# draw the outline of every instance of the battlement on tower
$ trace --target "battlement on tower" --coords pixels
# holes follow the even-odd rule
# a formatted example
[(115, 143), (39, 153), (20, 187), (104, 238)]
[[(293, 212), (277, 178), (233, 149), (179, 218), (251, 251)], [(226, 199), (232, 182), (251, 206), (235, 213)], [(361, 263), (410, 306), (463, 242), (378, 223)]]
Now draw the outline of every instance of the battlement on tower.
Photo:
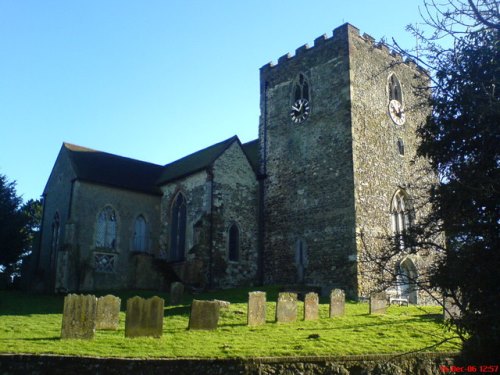
[(319, 49), (326, 47), (343, 40), (347, 40), (347, 36), (356, 37), (365, 42), (369, 48), (383, 52), (393, 59), (395, 62), (404, 64), (412, 69), (416, 69), (423, 73), (427, 73), (426, 70), (418, 65), (412, 60), (408, 58), (404, 59), (402, 55), (391, 49), (391, 48), (381, 41), (377, 42), (373, 37), (366, 33), (360, 34), (360, 30), (354, 26), (348, 23), (346, 23), (334, 29), (331, 36), (324, 34), (314, 40), (313, 46), (305, 44), (297, 48), (294, 54), (288, 53), (278, 58), (278, 63), (270, 62), (261, 67), (261, 71), (267, 71), (276, 68), (285, 63), (298, 57), (300, 57)]

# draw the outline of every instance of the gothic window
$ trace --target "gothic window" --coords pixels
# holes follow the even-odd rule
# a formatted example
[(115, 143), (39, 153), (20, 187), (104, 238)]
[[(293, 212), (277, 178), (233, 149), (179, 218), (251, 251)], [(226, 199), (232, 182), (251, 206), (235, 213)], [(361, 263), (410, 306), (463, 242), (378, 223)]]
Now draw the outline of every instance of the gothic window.
[(307, 251), (305, 243), (302, 239), (297, 239), (295, 246), (295, 262), (297, 269), (297, 283), (303, 283), (305, 276), (305, 271), (307, 267), (308, 262), (307, 255)]
[(404, 145), (404, 141), (400, 138), (398, 138), (397, 143), (398, 151), (400, 156), (404, 156), (405, 152)]
[(294, 92), (293, 102), (295, 102), (301, 99), (305, 99), (305, 100), (309, 101), (309, 85), (307, 80), (304, 75), (300, 73), (295, 83)]
[(230, 226), (229, 230), (228, 249), (228, 259), (231, 261), (238, 261), (239, 259), (239, 251), (240, 247), (239, 234), (239, 230), (238, 226), (234, 223)]
[(391, 205), (391, 212), (393, 232), (398, 242), (401, 249), (405, 249), (407, 246), (405, 243), (405, 237), (404, 239), (405, 232), (411, 227), (412, 213), (410, 207), (409, 200), (407, 196), (403, 190), (398, 190), (395, 194), (392, 200)]
[(398, 79), (394, 73), (392, 74), (391, 74), (389, 78), (388, 87), (389, 101), (393, 100), (397, 100), (399, 103), (403, 104), (402, 97), (402, 91), (400, 83)]
[(96, 247), (114, 249), (116, 245), (116, 216), (115, 212), (112, 208), (108, 206), (103, 209), (100, 213), (97, 219), (96, 236)]
[(171, 212), (171, 230), (170, 253), (170, 261), (183, 261), (184, 257), (186, 233), (186, 201), (182, 193), (178, 193), (176, 197), (173, 202)]
[(133, 250), (140, 252), (147, 252), (147, 224), (144, 216), (140, 215), (135, 219), (134, 229)]

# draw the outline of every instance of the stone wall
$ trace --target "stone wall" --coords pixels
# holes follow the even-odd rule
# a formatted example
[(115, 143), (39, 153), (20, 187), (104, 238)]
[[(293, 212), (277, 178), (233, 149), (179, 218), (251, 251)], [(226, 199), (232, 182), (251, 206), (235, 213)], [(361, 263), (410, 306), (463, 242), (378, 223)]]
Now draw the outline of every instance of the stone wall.
[[(349, 36), (352, 122), (352, 138), (355, 204), (359, 283), (359, 295), (367, 296), (380, 285), (372, 284), (376, 279), (369, 274), (371, 270), (366, 251), (372, 254), (391, 245), (385, 239), (393, 233), (390, 208), (392, 199), (398, 189), (404, 189), (415, 208), (415, 219), (419, 219), (425, 208), (420, 206), (419, 201), (426, 198), (425, 188), (436, 178), (430, 173), (427, 160), (415, 157), (418, 144), (416, 129), (425, 121), (430, 109), (421, 89), (428, 87), (427, 75), (414, 64), (402, 61), (401, 56), (392, 53), (383, 45), (374, 43), (374, 39), (367, 35), (361, 36), (356, 28), (350, 27)], [(391, 119), (388, 112), (389, 100), (388, 82), (391, 74), (395, 74), (401, 84), (403, 103), (406, 119), (403, 125), (396, 125)], [(431, 260), (416, 254), (412, 259), (419, 273), (424, 272), (424, 268)], [(404, 142), (404, 155), (400, 154), (398, 147), (398, 139)]]
[[(164, 257), (169, 260), (171, 213), (172, 202), (180, 192), (186, 198), (187, 215), (185, 260), (172, 265), (181, 280), (188, 284), (205, 287), (209, 286), (224, 288), (250, 284), (255, 281), (257, 269), (257, 184), (254, 172), (238, 142), (234, 141), (214, 163), (212, 167), (189, 176), (167, 184), (162, 187), (163, 193), (161, 215), (162, 226), (160, 240), (160, 246)], [(239, 261), (228, 261), (228, 230), (233, 223), (239, 227)]]
[[(250, 284), (255, 281), (257, 270), (257, 183), (255, 174), (238, 142), (234, 142), (214, 164), (214, 216), (216, 220), (214, 224), (214, 251), (213, 255), (214, 269), (214, 285), (224, 288)], [(228, 261), (228, 252), (229, 229), (232, 224), (236, 224), (239, 230), (239, 261)]]
[(439, 366), (452, 366), (456, 358), (456, 353), (421, 353), (410, 355), (394, 355), (331, 357), (266, 358), (242, 359), (158, 359), (152, 360), (58, 356), (44, 355), (18, 355), (0, 354), (0, 374), (7, 374), (12, 375), (33, 373), (42, 374), (49, 373), (53, 375), (74, 373), (83, 374), (157, 374), (155, 373), (180, 375), (203, 374), (220, 374), (275, 375), (279, 374), (338, 375), (358, 374), (373, 375), (394, 375), (409, 374), (432, 375), (441, 373)]
[[(156, 289), (161, 287), (161, 279), (159, 275), (152, 277), (156, 272), (151, 263), (141, 258), (158, 255), (159, 215), (160, 197), (81, 181), (76, 181), (74, 185), (72, 211), (71, 220), (74, 226), (74, 234), (72, 240), (68, 242), (69, 253), (65, 272), (67, 275), (65, 289), (74, 290), (79, 286), (79, 290), (120, 289), (138, 287)], [(116, 245), (112, 248), (96, 248), (96, 230), (98, 214), (106, 207), (110, 207), (116, 212)], [(147, 251), (150, 255), (139, 254), (137, 260), (133, 246), (135, 220), (140, 214), (145, 218), (147, 225)], [(112, 272), (99, 272), (96, 268), (95, 259), (97, 254), (105, 254), (114, 257), (114, 268)]]
[[(56, 279), (56, 273), (57, 257), (60, 251), (66, 251), (67, 247), (65, 245), (66, 227), (69, 222), (71, 191), (73, 186), (72, 182), (75, 177), (67, 152), (63, 146), (60, 151), (55, 164), (46, 185), (44, 192), (43, 222), (41, 230), (41, 236), (40, 249), (36, 250), (34, 263), (37, 275), (35, 275), (33, 288), (53, 291)], [(58, 241), (55, 240), (53, 234), (53, 225), (56, 214), (58, 215), (60, 220)]]
[[(350, 296), (357, 296), (355, 237), (354, 232), (354, 189), (351, 139), (349, 67), (347, 27), (335, 29), (332, 38), (321, 37), (316, 39), (313, 48), (300, 47), (293, 57), (286, 55), (280, 58), (277, 65), (267, 65), (261, 68), (261, 113), (259, 134), (261, 162), (260, 171), (265, 177), (264, 199), (265, 221), (264, 248), (265, 283), (295, 283), (301, 281), (297, 263), (296, 251), (297, 243), (301, 240), (305, 250), (307, 260), (303, 272), (303, 283), (323, 286), (326, 290), (336, 286), (346, 290)], [(310, 116), (303, 122), (298, 124), (291, 121), (290, 112), (293, 101), (293, 87), (300, 72), (308, 79), (310, 91)]]

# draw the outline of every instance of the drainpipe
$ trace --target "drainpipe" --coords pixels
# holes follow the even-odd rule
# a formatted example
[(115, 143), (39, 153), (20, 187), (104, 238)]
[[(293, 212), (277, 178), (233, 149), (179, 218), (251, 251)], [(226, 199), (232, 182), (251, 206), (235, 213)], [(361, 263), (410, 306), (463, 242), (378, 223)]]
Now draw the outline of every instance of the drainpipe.
[(267, 137), (268, 97), (267, 99), (269, 85), (267, 81), (264, 84), (263, 113), (263, 129), (262, 136), (263, 138), (261, 154), (262, 159), (261, 162), (260, 171), (258, 177), (259, 190), (258, 203), (258, 280), (261, 286), (264, 284), (264, 254), (265, 222), (265, 207), (264, 203), (265, 185), (265, 179), (267, 176)]
[[(42, 252), (43, 236), (44, 226), (46, 214), (46, 204), (47, 194), (45, 193), (43, 194), (42, 195), (42, 218), (40, 228), (40, 232), (37, 250), (36, 263), (35, 261), (36, 267), (34, 271), (37, 275), (40, 268), (41, 250)], [(37, 280), (33, 280), (31, 281), (35, 281)]]
[(213, 239), (214, 217), (213, 213), (214, 201), (214, 178), (212, 166), (207, 169), (208, 180), (210, 181), (210, 213), (209, 218), (210, 216), (209, 240), (209, 254), (208, 277), (208, 288), (212, 290), (213, 284)]

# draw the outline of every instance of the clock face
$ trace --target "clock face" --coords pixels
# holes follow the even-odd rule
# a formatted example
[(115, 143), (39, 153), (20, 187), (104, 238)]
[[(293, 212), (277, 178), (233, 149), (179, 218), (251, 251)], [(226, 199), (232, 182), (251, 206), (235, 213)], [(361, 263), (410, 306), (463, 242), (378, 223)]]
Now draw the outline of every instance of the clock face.
[(294, 123), (300, 123), (304, 121), (308, 116), (310, 112), (310, 110), (309, 103), (307, 99), (302, 98), (295, 101), (295, 102), (292, 106), (292, 108), (290, 114), (291, 118)]
[(405, 122), (405, 114), (401, 103), (397, 100), (394, 99), (389, 102), (389, 114), (393, 122), (398, 125), (403, 125)]

